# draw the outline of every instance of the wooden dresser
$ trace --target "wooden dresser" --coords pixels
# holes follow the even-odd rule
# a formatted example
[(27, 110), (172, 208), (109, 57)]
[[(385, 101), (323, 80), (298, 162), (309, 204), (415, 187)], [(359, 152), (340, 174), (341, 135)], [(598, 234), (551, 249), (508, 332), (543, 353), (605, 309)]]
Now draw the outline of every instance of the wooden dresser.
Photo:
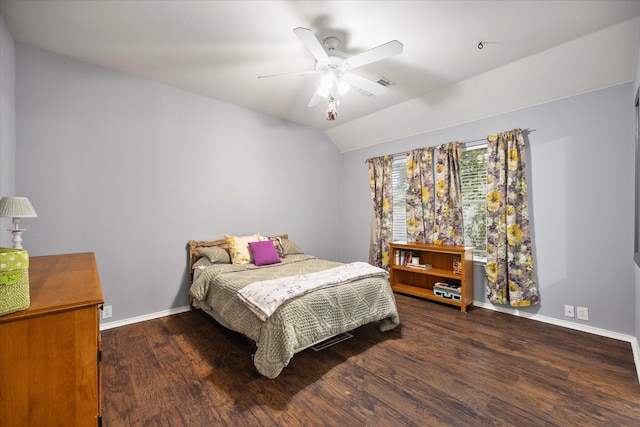
[(99, 313), (103, 297), (94, 253), (71, 254), (31, 257), (29, 261), (30, 295), (31, 304), (27, 310), (0, 316), (0, 426), (15, 427), (97, 426), (101, 424), (101, 344), (99, 328)]

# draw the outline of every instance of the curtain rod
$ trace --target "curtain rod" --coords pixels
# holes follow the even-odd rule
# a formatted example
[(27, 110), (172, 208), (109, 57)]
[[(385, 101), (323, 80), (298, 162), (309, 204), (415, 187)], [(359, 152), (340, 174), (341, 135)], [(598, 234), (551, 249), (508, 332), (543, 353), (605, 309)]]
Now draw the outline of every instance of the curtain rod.
[[(485, 138), (466, 141), (462, 141), (462, 144), (467, 146), (471, 146), (480, 145), (480, 143), (485, 142), (486, 142), (488, 137), (485, 137)], [(393, 157), (400, 155), (405, 154), (406, 154), (407, 151), (412, 151), (410, 150), (406, 150), (404, 151), (391, 154), (389, 155)], [(523, 133), (527, 132), (525, 133), (535, 132), (535, 129), (531, 129), (525, 128), (527, 129), (522, 129)], [(363, 162), (366, 163), (372, 158), (364, 160), (366, 161)]]

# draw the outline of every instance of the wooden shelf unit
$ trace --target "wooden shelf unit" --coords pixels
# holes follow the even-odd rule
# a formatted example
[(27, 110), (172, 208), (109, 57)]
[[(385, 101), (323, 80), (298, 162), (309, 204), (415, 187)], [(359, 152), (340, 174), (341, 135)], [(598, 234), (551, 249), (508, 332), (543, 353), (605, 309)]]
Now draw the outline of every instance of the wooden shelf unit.
[[(415, 243), (392, 243), (390, 257), (390, 278), (392, 289), (397, 292), (460, 307), (461, 311), (466, 312), (468, 306), (473, 303), (473, 247), (439, 245)], [(434, 294), (433, 287), (436, 282), (443, 282), (460, 284), (460, 301), (439, 296)], [(424, 269), (410, 266), (400, 265), (396, 262), (397, 258), (396, 254), (403, 252), (419, 252), (419, 264), (430, 264), (432, 268)], [(460, 261), (460, 273), (454, 272), (454, 262), (456, 258)]]

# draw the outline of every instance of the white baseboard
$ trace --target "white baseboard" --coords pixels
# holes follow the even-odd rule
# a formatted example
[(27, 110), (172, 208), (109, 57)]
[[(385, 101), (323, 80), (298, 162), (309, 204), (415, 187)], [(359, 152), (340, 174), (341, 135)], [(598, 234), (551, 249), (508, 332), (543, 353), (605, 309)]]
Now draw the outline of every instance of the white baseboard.
[(100, 331), (105, 330), (127, 325), (145, 321), (176, 314), (182, 313), (190, 310), (190, 306), (184, 306), (180, 307), (140, 316), (130, 318), (117, 321), (109, 322), (100, 324)]
[(530, 319), (576, 330), (628, 342), (631, 344), (638, 379), (640, 383), (640, 348), (636, 337), (590, 326), (567, 321), (524, 311), (509, 307), (495, 306), (487, 302), (474, 301), (474, 306)]

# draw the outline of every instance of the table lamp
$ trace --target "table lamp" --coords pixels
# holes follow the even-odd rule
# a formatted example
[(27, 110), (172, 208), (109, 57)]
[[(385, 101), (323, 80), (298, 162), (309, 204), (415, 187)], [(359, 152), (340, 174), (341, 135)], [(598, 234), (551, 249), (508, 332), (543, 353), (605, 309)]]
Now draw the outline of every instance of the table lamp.
[(21, 238), (22, 233), (26, 229), (20, 229), (19, 224), (20, 218), (37, 217), (37, 215), (30, 201), (25, 197), (3, 197), (0, 201), (0, 217), (13, 218), (13, 222), (14, 228), (7, 230), (12, 232), (13, 236), (13, 249), (22, 249), (22, 236)]

